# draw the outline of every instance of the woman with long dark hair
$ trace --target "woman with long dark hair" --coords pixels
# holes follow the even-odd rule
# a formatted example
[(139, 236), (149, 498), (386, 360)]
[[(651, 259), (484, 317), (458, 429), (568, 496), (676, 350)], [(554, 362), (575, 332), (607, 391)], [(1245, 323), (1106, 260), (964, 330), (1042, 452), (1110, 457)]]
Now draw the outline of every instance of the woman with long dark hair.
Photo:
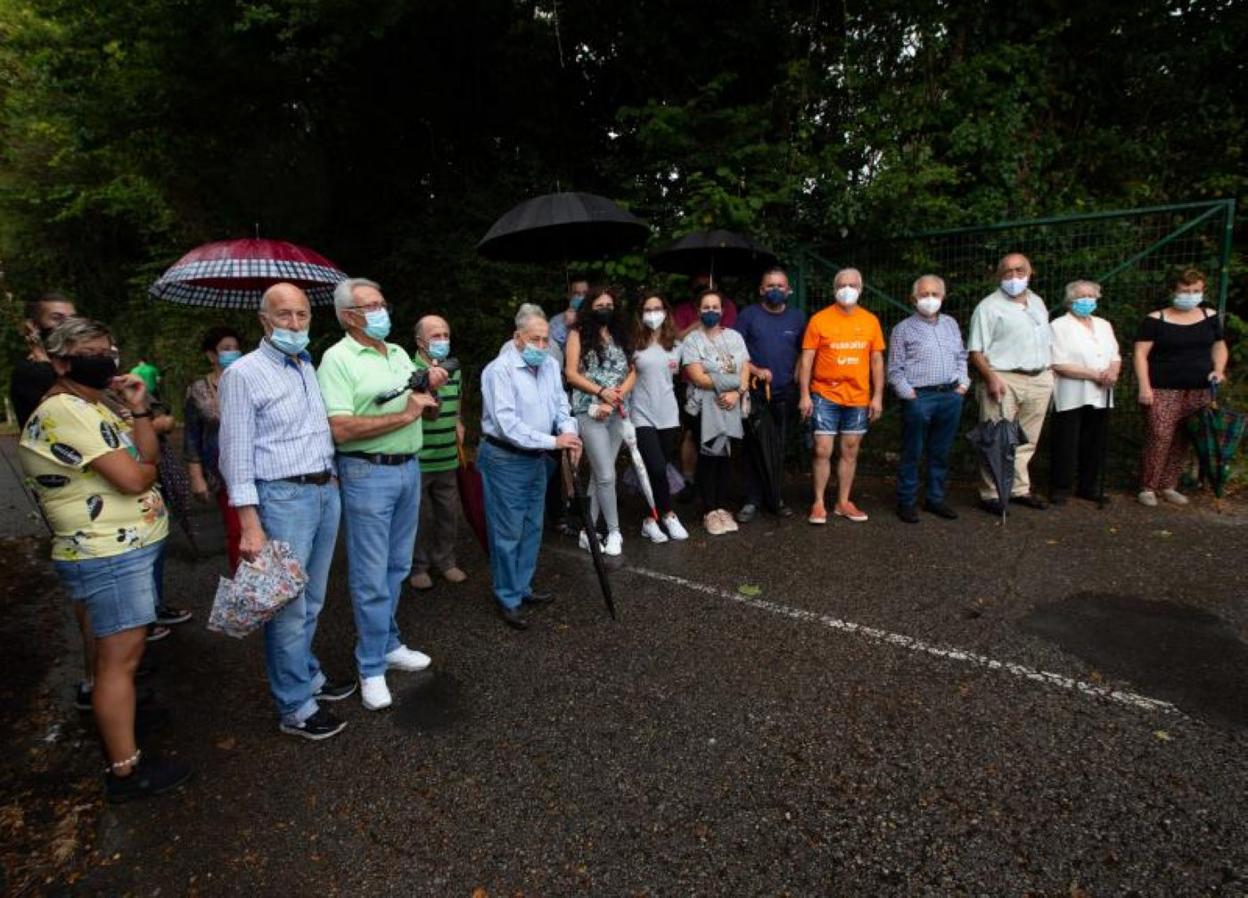
[[(600, 511), (608, 530), (603, 552), (609, 555), (621, 555), (622, 544), (615, 487), (616, 460), (623, 440), (623, 419), (618, 412), (636, 383), (636, 374), (631, 361), (631, 339), (619, 304), (620, 291), (616, 287), (591, 288), (589, 313), (578, 316), (575, 330), (569, 332), (565, 360), (565, 374), (568, 385), (573, 388), (572, 412), (576, 416), (581, 437), (589, 460), (594, 483), (591, 492), (591, 518), (596, 524)], [(589, 539), (598, 535), (581, 532), (580, 539), (581, 548), (589, 548)]]
[(668, 464), (678, 464), (679, 411), (674, 388), (674, 379), (679, 371), (679, 352), (671, 308), (662, 296), (650, 295), (643, 300), (634, 321), (633, 340), (633, 359), (636, 381), (630, 404), (630, 416), (636, 428), (637, 443), (644, 462), (662, 524), (647, 517), (642, 526), (642, 535), (656, 543), (687, 538), (688, 534), (673, 509), (667, 475)]

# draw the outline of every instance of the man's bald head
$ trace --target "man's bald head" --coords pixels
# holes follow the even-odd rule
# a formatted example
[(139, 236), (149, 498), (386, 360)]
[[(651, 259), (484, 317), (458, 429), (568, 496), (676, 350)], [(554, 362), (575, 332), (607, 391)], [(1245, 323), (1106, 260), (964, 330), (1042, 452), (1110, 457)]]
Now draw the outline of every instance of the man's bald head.
[(272, 285), (264, 293), (261, 299), (259, 317), (267, 335), (271, 335), (274, 328), (280, 328), (297, 331), (309, 330), (311, 315), (310, 303), (306, 294), (302, 289), (293, 284), (283, 282)]
[(999, 278), (1030, 277), (1032, 270), (1029, 259), (1021, 253), (1009, 253), (1003, 257), (999, 263), (997, 273)]
[(418, 342), (427, 347), (429, 341), (437, 339), (449, 339), (450, 335), (449, 323), (443, 318), (437, 315), (431, 314), (420, 317), (415, 326), (415, 335)]

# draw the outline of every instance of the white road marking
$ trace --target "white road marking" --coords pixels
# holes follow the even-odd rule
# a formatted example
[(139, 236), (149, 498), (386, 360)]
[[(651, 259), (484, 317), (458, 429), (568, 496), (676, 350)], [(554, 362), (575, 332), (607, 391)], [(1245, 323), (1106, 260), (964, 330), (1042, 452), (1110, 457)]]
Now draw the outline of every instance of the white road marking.
[(677, 576), (636, 566), (624, 566), (621, 570), (640, 576), (676, 585), (742, 605), (801, 621), (820, 624), (831, 629), (860, 636), (871, 641), (990, 670), (1001, 671), (1016, 677), (1049, 686), (1064, 689), (1148, 711), (1167, 714), (1180, 713), (1178, 708), (1171, 703), (1128, 691), (1114, 689), (1016, 663), (1001, 661), (969, 651), (930, 643), (908, 636), (758, 598), (750, 597)]

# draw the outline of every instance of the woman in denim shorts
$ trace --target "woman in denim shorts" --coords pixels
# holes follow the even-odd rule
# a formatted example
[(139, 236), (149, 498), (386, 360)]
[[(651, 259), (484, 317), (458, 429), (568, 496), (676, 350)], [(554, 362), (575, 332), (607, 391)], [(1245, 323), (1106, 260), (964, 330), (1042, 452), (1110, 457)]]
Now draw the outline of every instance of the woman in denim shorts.
[[(72, 317), (56, 328), (45, 343), (57, 379), (23, 430), (19, 454), (23, 469), (54, 532), (52, 555), (55, 568), (72, 600), (84, 605), (95, 640), (93, 709), (109, 763), (105, 778), (109, 801), (120, 801), (161, 792), (181, 784), (191, 773), (185, 762), (159, 760), (138, 750), (135, 738), (135, 672), (142, 655), (147, 626), (155, 619), (154, 563), (168, 533), (167, 514), (156, 483), (159, 448), (146, 389), (139, 377), (118, 374), (118, 356), (109, 330), (101, 323)], [(127, 421), (105, 402), (107, 390), (130, 411)]]

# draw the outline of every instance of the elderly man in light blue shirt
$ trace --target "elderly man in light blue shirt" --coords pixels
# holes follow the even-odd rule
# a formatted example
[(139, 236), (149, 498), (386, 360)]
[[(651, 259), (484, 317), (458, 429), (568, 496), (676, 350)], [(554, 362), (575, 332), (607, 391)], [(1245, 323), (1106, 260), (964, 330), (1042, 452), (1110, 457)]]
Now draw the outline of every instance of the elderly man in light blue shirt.
[(311, 358), (306, 351), (312, 312), (306, 294), (293, 284), (281, 283), (269, 288), (262, 299), (259, 317), (266, 333), (258, 348), (230, 365), (220, 379), (220, 469), (241, 524), (240, 555), (252, 561), (270, 538), (288, 543), (309, 578), (304, 590), (264, 627), (266, 669), (282, 732), (314, 740), (329, 738), (342, 730), (346, 724), (318, 704), (343, 699), (355, 691), (355, 681), (329, 682), (311, 648), (324, 598), (338, 529), (341, 502), (334, 472), (334, 444)]
[(527, 303), (517, 312), (515, 337), (484, 370), (482, 377), (483, 439), (477, 458), (485, 493), (491, 575), (501, 617), (508, 626), (522, 630), (528, 626), (522, 605), (551, 600), (532, 589), (541, 537), (547, 474), (546, 456), (549, 451), (572, 450), (574, 466), (581, 447), (576, 421), (571, 415), (558, 364), (550, 357), (549, 327), (541, 308)]

